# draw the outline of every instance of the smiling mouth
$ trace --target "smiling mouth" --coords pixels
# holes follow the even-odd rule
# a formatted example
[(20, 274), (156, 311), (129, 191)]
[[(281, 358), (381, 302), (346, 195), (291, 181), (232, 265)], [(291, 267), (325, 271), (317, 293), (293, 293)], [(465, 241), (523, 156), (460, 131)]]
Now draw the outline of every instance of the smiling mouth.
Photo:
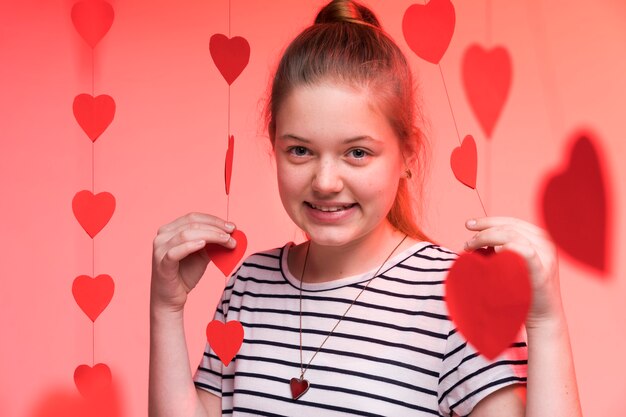
[(305, 202), (305, 204), (314, 209), (324, 212), (334, 212), (343, 211), (352, 207), (356, 205), (356, 203), (351, 204), (347, 205), (331, 207), (327, 207), (317, 206), (308, 202)]

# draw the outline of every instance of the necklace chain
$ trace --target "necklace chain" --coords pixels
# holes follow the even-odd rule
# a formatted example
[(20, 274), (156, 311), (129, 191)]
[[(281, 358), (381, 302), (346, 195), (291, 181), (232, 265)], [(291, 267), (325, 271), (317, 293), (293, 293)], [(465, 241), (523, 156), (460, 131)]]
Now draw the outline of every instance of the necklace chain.
[(302, 285), (308, 256), (310, 247), (310, 240), (307, 246), (304, 263), (300, 280), (299, 296), (300, 304), (300, 312), (299, 316), (300, 324), (300, 357), (301, 373), (300, 378), (302, 381), (304, 374), (315, 357), (340, 323), (373, 279), (376, 278), (379, 272), (392, 255), (404, 241), (409, 236), (405, 234), (402, 240), (400, 241), (383, 262), (378, 269), (361, 290), (356, 297), (347, 308), (343, 315), (339, 318), (334, 326), (327, 335), (320, 346), (317, 349), (305, 367), (303, 366), (302, 329)]

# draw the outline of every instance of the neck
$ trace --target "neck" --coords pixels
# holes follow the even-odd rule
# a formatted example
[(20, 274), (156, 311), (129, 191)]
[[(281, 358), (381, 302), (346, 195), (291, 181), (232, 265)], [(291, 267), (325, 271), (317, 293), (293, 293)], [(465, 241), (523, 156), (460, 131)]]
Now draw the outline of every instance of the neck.
[[(382, 225), (367, 235), (340, 246), (325, 246), (317, 244), (313, 241), (308, 242), (310, 246), (304, 274), (304, 282), (316, 283), (330, 281), (362, 273), (380, 266), (403, 238), (405, 234), (397, 230), (385, 220)], [(297, 269), (299, 279), (304, 265), (307, 248), (305, 244), (298, 263), (301, 267)], [(403, 248), (399, 247), (393, 254), (397, 253)], [(411, 239), (407, 238), (404, 244)]]

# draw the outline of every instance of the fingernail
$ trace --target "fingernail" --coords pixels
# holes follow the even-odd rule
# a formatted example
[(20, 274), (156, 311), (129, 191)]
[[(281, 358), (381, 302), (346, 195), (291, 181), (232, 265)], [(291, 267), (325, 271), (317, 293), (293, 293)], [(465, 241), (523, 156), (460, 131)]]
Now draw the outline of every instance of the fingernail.
[(466, 226), (472, 226), (476, 225), (476, 220), (472, 219), (468, 220), (467, 220), (466, 224), (468, 225)]
[(235, 225), (233, 223), (227, 222), (226, 221), (225, 226), (229, 231), (233, 231), (235, 229)]

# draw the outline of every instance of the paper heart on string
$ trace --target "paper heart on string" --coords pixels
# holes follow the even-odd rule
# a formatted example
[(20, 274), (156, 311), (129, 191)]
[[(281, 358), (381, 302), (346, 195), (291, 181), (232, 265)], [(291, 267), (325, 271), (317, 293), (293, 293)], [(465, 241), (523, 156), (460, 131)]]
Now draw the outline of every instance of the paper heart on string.
[(455, 10), (450, 0), (431, 0), (426, 5), (415, 4), (411, 5), (405, 12), (402, 22), (402, 28), (404, 37), (409, 47), (421, 58), (431, 63), (438, 64), (448, 47), (454, 32), (455, 24)]
[(80, 365), (75, 369), (74, 376), (75, 385), (82, 396), (86, 398), (90, 398), (98, 395), (103, 392), (107, 391), (111, 388), (112, 378), (111, 372), (107, 364), (99, 363), (93, 367), (86, 365)]
[(208, 325), (206, 329), (206, 334), (209, 345), (225, 366), (227, 367), (239, 350), (242, 344), (244, 336), (244, 329), (240, 322), (236, 320), (229, 321), (225, 324), (218, 320), (213, 320)]
[(102, 192), (95, 195), (89, 190), (82, 190), (75, 195), (72, 202), (72, 206), (73, 212), (78, 222), (83, 228), (92, 238), (96, 236), (108, 222), (111, 218), (115, 209), (115, 199), (112, 194), (106, 192)]
[(290, 387), (293, 400), (297, 399), (303, 395), (308, 391), (309, 387), (309, 382), (305, 379), (291, 378), (290, 383)]
[(464, 54), (462, 63), (463, 83), (468, 100), (473, 111), (487, 137), (491, 137), (493, 130), (502, 110), (510, 89), (512, 76), (512, 66), (509, 52), (503, 47), (495, 47), (487, 51), (476, 43), (467, 48)]
[(609, 195), (605, 177), (597, 148), (592, 133), (580, 132), (574, 135), (574, 143), (571, 149), (567, 166), (558, 173), (544, 180), (541, 204), (541, 214), (547, 229), (556, 244), (566, 253), (575, 259), (601, 272), (606, 272), (610, 263), (608, 250), (609, 234), (611, 229)]
[(450, 269), (445, 282), (445, 299), (452, 320), (461, 334), (484, 356), (491, 360), (495, 358), (513, 343), (526, 319), (531, 303), (531, 285), (526, 260), (515, 252), (504, 250), (499, 253), (484, 251), (480, 253), (465, 253), (460, 255)]
[(225, 276), (229, 276), (243, 257), (247, 248), (247, 237), (241, 230), (236, 230), (231, 233), (231, 237), (238, 243), (234, 249), (226, 248), (220, 244), (212, 243), (207, 244), (204, 248), (209, 258), (220, 270)]
[(87, 316), (94, 322), (102, 312), (108, 305), (112, 298), (114, 291), (114, 281), (109, 275), (101, 274), (95, 278), (85, 275), (81, 275), (75, 278), (72, 287), (72, 293), (78, 305)]
[(109, 30), (112, 25), (114, 18), (114, 9), (110, 4), (104, 1), (92, 0), (78, 2), (72, 7), (71, 16), (73, 23), (77, 31), (84, 40), (85, 40), (93, 49)]
[(113, 98), (107, 95), (101, 95), (94, 97), (88, 94), (80, 94), (75, 97), (73, 104), (73, 112), (76, 120), (88, 137), (94, 142), (103, 133), (113, 120), (116, 106)]
[(228, 84), (231, 85), (246, 67), (249, 61), (250, 53), (250, 48), (249, 44), (245, 38), (238, 36), (229, 39), (228, 37), (222, 34), (215, 34), (210, 39), (209, 47), (211, 56), (216, 66)]
[(228, 146), (225, 159), (225, 190), (227, 195), (229, 195), (232, 172), (232, 169), (234, 153), (234, 136), (230, 134), (228, 142)]
[(452, 170), (456, 178), (465, 185), (473, 189), (476, 188), (477, 162), (477, 150), (475, 142), (471, 135), (467, 135), (464, 139), (460, 147), (456, 147), (452, 152), (450, 161)]

